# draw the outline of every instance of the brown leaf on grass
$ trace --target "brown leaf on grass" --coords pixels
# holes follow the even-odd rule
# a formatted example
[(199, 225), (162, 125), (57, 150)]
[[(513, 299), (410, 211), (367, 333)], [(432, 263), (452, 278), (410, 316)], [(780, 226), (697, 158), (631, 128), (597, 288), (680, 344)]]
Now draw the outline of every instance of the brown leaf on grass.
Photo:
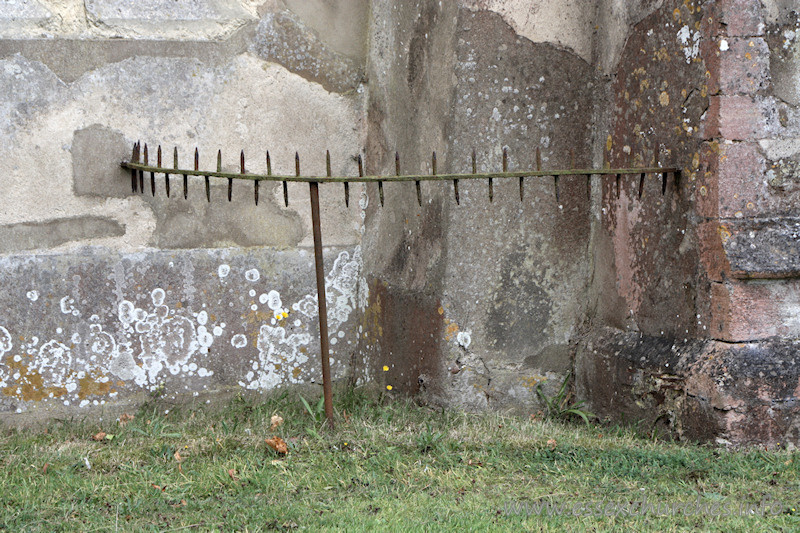
[(46, 474), (49, 466), (49, 463), (45, 463), (42, 469), (42, 473), (45, 474)]
[(470, 459), (467, 463), (468, 466), (482, 466), (483, 464), (482, 462), (475, 460)]
[(179, 452), (180, 451), (175, 451), (173, 456), (175, 460), (178, 464), (178, 469), (181, 474), (182, 472), (182, 468), (181, 464), (182, 462), (182, 458)]
[(238, 481), (238, 478), (237, 478), (235, 469), (230, 469), (227, 471), (230, 478), (234, 481)]
[(105, 440), (106, 436), (106, 432), (101, 431), (96, 434), (92, 436), (92, 440), (97, 441), (101, 441)]
[(164, 492), (166, 489), (167, 485), (162, 486), (156, 485), (158, 484), (151, 483), (151, 486), (156, 489), (162, 492)]
[(271, 425), (269, 429), (271, 431), (273, 431), (284, 423), (284, 419), (280, 416), (276, 414), (271, 417)]
[(123, 413), (119, 418), (118, 422), (120, 427), (124, 427), (127, 423), (135, 419), (135, 415), (131, 415), (126, 413)]
[(547, 442), (547, 447), (548, 445), (551, 449), (551, 450), (555, 449), (555, 448), (557, 444), (556, 440), (551, 438)]
[(265, 439), (267, 445), (278, 453), (284, 455), (288, 453), (288, 448), (286, 442), (281, 438), (276, 436), (271, 438)]

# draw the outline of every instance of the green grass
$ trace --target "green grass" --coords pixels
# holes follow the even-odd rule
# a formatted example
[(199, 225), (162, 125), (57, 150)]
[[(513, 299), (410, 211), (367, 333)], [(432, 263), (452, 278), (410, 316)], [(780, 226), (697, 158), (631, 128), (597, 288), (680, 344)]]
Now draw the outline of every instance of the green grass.
[[(797, 531), (800, 519), (793, 510), (800, 500), (797, 453), (784, 450), (731, 452), (711, 447), (652, 441), (624, 428), (523, 419), (497, 415), (435, 410), (402, 400), (386, 402), (362, 392), (337, 393), (338, 427), (332, 432), (309, 415), (296, 391), (266, 397), (238, 398), (218, 409), (189, 405), (177, 410), (155, 403), (142, 408), (124, 428), (116, 422), (56, 422), (36, 430), (0, 428), (0, 529), (32, 531), (166, 531), (365, 530), (418, 531), (429, 530), (676, 531), (695, 529), (710, 531)], [(695, 505), (756, 506), (766, 497), (775, 498), (778, 514), (716, 517), (678, 512), (676, 517), (652, 512), (644, 516), (549, 516), (523, 512), (537, 502), (566, 503), (570, 511), (578, 502), (640, 502)], [(279, 435), (289, 444), (289, 454), (282, 458), (264, 444), (264, 438)], [(286, 422), (274, 431), (268, 431), (272, 414), (280, 414)], [(101, 429), (115, 438), (95, 443), (90, 437)]]

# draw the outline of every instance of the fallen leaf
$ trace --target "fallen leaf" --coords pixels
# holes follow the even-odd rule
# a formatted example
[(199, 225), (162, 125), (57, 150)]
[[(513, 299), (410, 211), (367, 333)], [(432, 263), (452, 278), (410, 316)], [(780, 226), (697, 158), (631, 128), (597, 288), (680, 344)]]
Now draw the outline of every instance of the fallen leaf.
[(271, 417), (271, 422), (270, 431), (274, 431), (275, 429), (283, 424), (284, 420), (282, 417), (276, 414)]
[(474, 461), (470, 459), (467, 463), (469, 467), (470, 466), (481, 466), (484, 464), (481, 462), (476, 460)]
[(181, 462), (182, 464), (182, 458), (179, 452), (180, 451), (175, 451), (174, 456), (173, 456), (176, 461), (178, 464), (178, 469), (181, 474), (182, 472), (182, 467)]
[(229, 477), (234, 481), (238, 481), (238, 478), (236, 477), (236, 473), (234, 469), (229, 469), (228, 472)]
[(120, 427), (124, 427), (127, 423), (135, 419), (135, 415), (131, 415), (126, 413), (124, 413), (119, 417), (118, 422)]
[(156, 489), (162, 492), (164, 492), (167, 486), (168, 485), (160, 486), (156, 484), (152, 483), (151, 482), (151, 486)]
[(283, 439), (276, 436), (271, 438), (265, 439), (266, 444), (271, 448), (281, 455), (288, 453), (288, 449), (287, 445)]
[(49, 466), (49, 463), (45, 463), (43, 467), (42, 472), (44, 474), (46, 474)]
[(106, 440), (110, 441), (114, 439), (115, 435), (111, 434), (106, 434), (104, 438)]
[(556, 448), (557, 443), (555, 439), (550, 439), (547, 441), (547, 445), (551, 448), (551, 450)]
[(106, 437), (106, 433), (101, 431), (91, 437), (95, 441), (101, 441), (105, 439)]

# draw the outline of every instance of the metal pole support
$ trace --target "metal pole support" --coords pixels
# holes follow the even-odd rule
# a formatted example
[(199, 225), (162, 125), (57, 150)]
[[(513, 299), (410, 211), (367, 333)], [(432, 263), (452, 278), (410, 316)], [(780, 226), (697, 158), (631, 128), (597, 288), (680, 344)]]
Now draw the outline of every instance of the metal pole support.
[(315, 266), (318, 295), (318, 302), (320, 335), (321, 361), (325, 412), (330, 428), (334, 427), (332, 399), (332, 388), (330, 371), (329, 348), (325, 283), (325, 273), (324, 269), (320, 219), (319, 194), (319, 184), (315, 181), (309, 182), (311, 207), (312, 227), (314, 243)]

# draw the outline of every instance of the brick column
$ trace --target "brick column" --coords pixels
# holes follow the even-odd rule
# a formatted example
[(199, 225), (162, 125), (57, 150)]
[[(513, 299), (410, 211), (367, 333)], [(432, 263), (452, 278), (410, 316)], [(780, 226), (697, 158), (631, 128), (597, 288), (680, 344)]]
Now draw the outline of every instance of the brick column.
[(750, 0), (724, 0), (716, 3), (703, 21), (707, 42), (703, 52), (708, 71), (710, 99), (704, 129), (706, 139), (702, 183), (697, 189), (698, 210), (704, 221), (700, 233), (702, 263), (711, 283), (709, 329), (712, 338), (730, 342), (764, 339), (771, 337), (797, 337), (800, 332), (800, 319), (794, 317), (800, 301), (800, 287), (794, 278), (800, 274), (798, 238), (797, 202), (780, 195), (769, 182), (770, 172), (775, 163), (766, 158), (765, 143), (784, 138), (791, 133), (786, 130), (787, 110), (774, 96), (770, 67), (771, 53), (768, 43), (768, 31), (761, 2)]

